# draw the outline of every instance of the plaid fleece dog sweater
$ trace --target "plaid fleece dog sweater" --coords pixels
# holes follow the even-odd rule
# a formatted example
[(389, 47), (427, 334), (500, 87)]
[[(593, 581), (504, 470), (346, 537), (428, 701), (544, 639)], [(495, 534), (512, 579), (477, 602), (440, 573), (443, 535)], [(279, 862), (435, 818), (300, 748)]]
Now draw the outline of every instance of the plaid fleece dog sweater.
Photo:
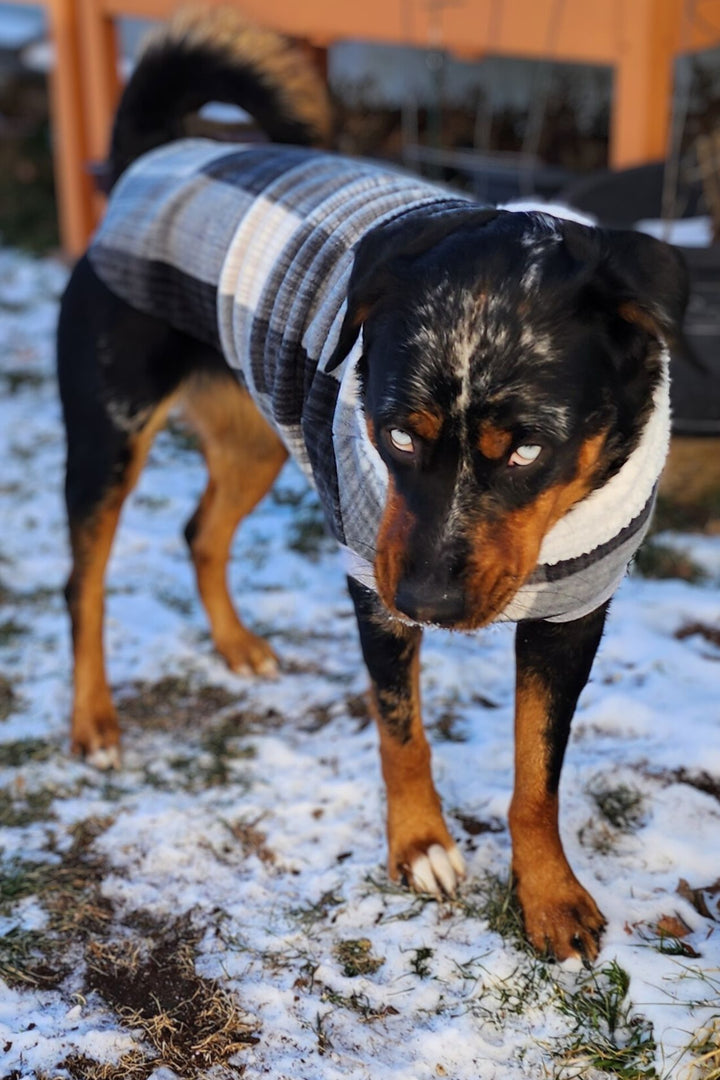
[[(284, 146), (238, 146), (188, 138), (141, 157), (120, 179), (87, 255), (97, 274), (112, 292), (132, 306), (218, 348), (317, 490), (330, 531), (345, 551), (349, 574), (372, 589), (376, 538), (385, 503), (388, 481), (385, 466), (368, 436), (360, 399), (357, 369), (363, 345), (360, 339), (341, 366), (326, 372), (343, 321), (354, 245), (372, 228), (402, 215), (449, 215), (467, 208), (468, 202), (422, 180), (370, 163)], [(500, 615), (501, 620), (542, 619), (568, 622), (592, 611), (613, 594), (646, 531), (669, 438), (668, 373), (656, 389), (654, 405), (638, 445), (618, 474), (571, 509), (544, 537), (536, 570)]]

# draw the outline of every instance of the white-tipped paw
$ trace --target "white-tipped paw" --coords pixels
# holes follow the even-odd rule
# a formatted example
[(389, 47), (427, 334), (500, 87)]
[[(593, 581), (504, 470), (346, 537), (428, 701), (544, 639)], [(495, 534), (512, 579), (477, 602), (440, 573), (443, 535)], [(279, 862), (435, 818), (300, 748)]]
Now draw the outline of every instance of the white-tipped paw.
[(231, 670), (236, 674), (243, 677), (260, 677), (268, 679), (276, 679), (279, 675), (279, 665), (277, 660), (271, 656), (266, 656), (256, 662), (250, 662), (246, 660), (231, 665)]
[(278, 677), (280, 671), (279, 662), (271, 647), (261, 638), (249, 634), (240, 641), (227, 646), (217, 643), (218, 650), (225, 659), (229, 667), (234, 673), (244, 677), (250, 677), (257, 676), (270, 679)]
[(90, 752), (86, 756), (86, 760), (88, 764), (102, 771), (109, 771), (113, 769), (119, 769), (121, 764), (120, 751), (118, 745), (106, 747), (100, 747)]
[(408, 873), (409, 884), (415, 891), (432, 895), (439, 899), (443, 896), (453, 897), (461, 880), (466, 876), (464, 859), (456, 845), (446, 850), (441, 844), (432, 844), (426, 852), (414, 859), (410, 866)]

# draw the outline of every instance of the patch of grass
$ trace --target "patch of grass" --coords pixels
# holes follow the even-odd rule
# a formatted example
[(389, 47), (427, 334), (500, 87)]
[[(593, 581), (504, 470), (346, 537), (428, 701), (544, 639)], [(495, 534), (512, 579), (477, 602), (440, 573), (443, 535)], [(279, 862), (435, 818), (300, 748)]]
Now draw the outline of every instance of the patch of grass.
[(333, 890), (326, 890), (316, 902), (299, 908), (291, 909), (290, 914), (295, 919), (307, 930), (318, 922), (326, 919), (330, 910), (343, 904), (345, 899)]
[(52, 988), (58, 985), (64, 975), (64, 969), (48, 963), (46, 957), (54, 953), (54, 945), (43, 932), (25, 930), (19, 927), (15, 927), (0, 937), (0, 977), (12, 988)]
[(48, 913), (47, 940), (53, 942), (53, 950), (62, 955), (75, 943), (91, 935), (101, 933), (109, 923), (112, 913), (111, 904), (99, 893), (105, 871), (105, 862), (92, 849), (93, 841), (110, 825), (110, 819), (91, 818), (76, 825), (71, 829), (72, 842), (70, 848), (54, 861), (36, 862), (13, 860), (5, 863), (0, 881), (0, 910), (9, 913), (20, 900), (32, 896), (36, 897)]
[(254, 855), (267, 865), (273, 865), (276, 861), (276, 854), (266, 845), (266, 835), (257, 828), (259, 819), (251, 822), (239, 821), (231, 824), (225, 823), (234, 841), (239, 844), (244, 856)]
[(450, 707), (444, 710), (436, 720), (428, 726), (428, 730), (432, 732), (435, 741), (462, 743), (469, 741), (464, 717)]
[(231, 762), (241, 760), (252, 760), (256, 754), (256, 749), (251, 745), (241, 745), (237, 743), (237, 729), (232, 721), (211, 726), (204, 732), (201, 741), (201, 758), (196, 761), (193, 772), (201, 788), (224, 785), (237, 778), (231, 767)]
[(25, 389), (35, 390), (44, 384), (46, 378), (42, 373), (19, 369), (14, 370), (6, 370), (0, 373), (0, 379), (5, 393), (9, 396), (14, 395)]
[(687, 1049), (691, 1059), (689, 1066), (689, 1070), (692, 1080), (720, 1080), (720, 1015), (712, 1019), (710, 1023), (697, 1032)]
[(0, 721), (7, 719), (9, 715), (18, 709), (20, 704), (20, 700), (11, 683), (6, 677), (0, 675)]
[(601, 780), (591, 784), (588, 791), (602, 817), (615, 829), (624, 833), (635, 832), (643, 823), (645, 798), (642, 792), (629, 784), (607, 785)]
[(320, 997), (322, 1001), (341, 1007), (358, 1014), (364, 1022), (369, 1022), (398, 1014), (398, 1010), (392, 1005), (373, 1006), (366, 995), (360, 994), (343, 995), (325, 986)]
[(592, 818), (578, 830), (578, 838), (581, 844), (599, 853), (606, 855), (615, 850), (620, 835), (634, 833), (644, 822), (644, 796), (640, 791), (629, 785), (610, 786), (601, 778), (589, 784), (588, 792), (599, 813), (597, 818)]
[(18, 623), (15, 619), (11, 618), (0, 622), (0, 646), (6, 646), (12, 644), (28, 633), (28, 627)]
[(675, 639), (682, 640), (692, 636), (699, 636), (709, 643), (720, 648), (720, 627), (714, 627), (698, 622), (694, 622), (685, 625), (675, 632)]
[(491, 818), (486, 821), (481, 820), (472, 815), (457, 811), (452, 815), (467, 834), (472, 837), (488, 833), (502, 833), (506, 828), (505, 824), (497, 818)]
[(102, 880), (107, 870), (105, 860), (93, 850), (94, 841), (112, 824), (112, 818), (90, 818), (76, 824), (70, 831), (72, 838), (71, 847), (62, 855), (60, 865), (50, 868), (38, 897), (49, 914), (49, 929), (63, 942), (76, 942), (105, 932), (112, 918), (112, 905), (101, 893)]
[(49, 867), (46, 863), (27, 862), (17, 859), (12, 859), (3, 865), (0, 877), (0, 912), (8, 913), (16, 903), (27, 897), (35, 895), (43, 890), (50, 874), (55, 867)]
[(693, 787), (711, 796), (720, 801), (720, 781), (715, 777), (705, 771), (695, 772), (691, 772), (683, 767), (673, 771), (669, 774), (674, 782), (685, 784)]
[(176, 612), (184, 617), (189, 617), (192, 613), (195, 607), (196, 602), (193, 595), (180, 596), (166, 588), (160, 588), (155, 593), (156, 598), (166, 607)]
[(411, 967), (415, 974), (420, 978), (426, 978), (430, 976), (431, 970), (428, 962), (434, 954), (434, 949), (427, 947), (420, 947), (414, 950), (411, 962)]
[(672, 546), (664, 545), (653, 539), (645, 541), (635, 556), (633, 567), (643, 577), (655, 579), (678, 579), (695, 584), (702, 582), (706, 577), (706, 573), (700, 565), (693, 561), (687, 553)]
[(49, 789), (40, 789), (36, 791), (23, 790), (22, 792), (5, 789), (0, 791), (0, 826), (7, 828), (21, 828), (38, 821), (50, 821), (55, 820), (55, 815), (51, 809), (57, 793)]
[(166, 509), (170, 506), (171, 500), (165, 496), (157, 496), (144, 493), (136, 493), (133, 497), (135, 504), (154, 512), (155, 511)]
[(0, 743), (0, 767), (16, 768), (33, 761), (37, 762), (48, 760), (55, 752), (53, 745), (43, 739), (23, 739)]
[(0, 967), (9, 977), (26, 984), (54, 987), (59, 985), (77, 962), (77, 947), (89, 937), (102, 934), (112, 919), (112, 906), (100, 893), (104, 869), (103, 861), (91, 851), (92, 841), (107, 824), (95, 818), (74, 827), (71, 847), (58, 861), (40, 863), (13, 860), (4, 864), (0, 878), (0, 911), (8, 915), (21, 900), (34, 896), (48, 914), (47, 925), (42, 933), (34, 934), (19, 931), (15, 938), (7, 934), (0, 949)]
[(456, 902), (468, 916), (484, 920), (492, 931), (497, 933), (506, 941), (512, 944), (521, 951), (533, 954), (525, 936), (522, 912), (516, 896), (511, 877), (502, 878), (489, 872), (473, 884), (470, 890), (464, 891)]
[(93, 941), (89, 943), (86, 952), (88, 990), (98, 992), (128, 1028), (139, 1031), (152, 1049), (154, 1068), (165, 1066), (188, 1080), (207, 1077), (209, 1071), (225, 1065), (232, 1056), (257, 1042), (257, 1023), (244, 1013), (236, 999), (216, 981), (196, 974), (194, 957), (197, 938), (185, 919), (170, 926), (156, 924), (151, 940), (134, 938), (104, 943)]
[(627, 998), (630, 980), (628, 973), (614, 961), (590, 975), (575, 982), (572, 988), (556, 984), (558, 1010), (572, 1022), (572, 1030), (555, 1049), (555, 1057), (561, 1063), (555, 1080), (585, 1075), (584, 1070), (593, 1068), (623, 1080), (657, 1080), (658, 1076), (655, 1066), (656, 1047), (652, 1026), (644, 1017), (635, 1014)]
[(237, 697), (224, 688), (207, 685), (196, 685), (189, 676), (167, 676), (155, 682), (135, 682), (125, 689), (119, 697), (119, 707), (124, 721), (141, 725), (143, 729), (170, 731), (183, 727), (193, 730), (197, 724), (215, 715), (221, 710), (235, 703)]
[(409, 892), (405, 885), (393, 882), (388, 878), (377, 879), (368, 873), (364, 880), (374, 893), (379, 893), (380, 895), (406, 901), (408, 905), (399, 910), (391, 908), (388, 914), (381, 914), (377, 920), (378, 924), (400, 921), (409, 921), (419, 917), (427, 905), (436, 903), (435, 899), (427, 895), (419, 895)]
[(147, 1080), (156, 1069), (156, 1062), (151, 1056), (140, 1050), (133, 1049), (115, 1062), (98, 1062), (84, 1054), (74, 1054), (67, 1057), (60, 1063), (59, 1068), (65, 1070), (72, 1080)]
[(441, 1000), (433, 1011), (439, 1015), (448, 1013), (455, 1015), (468, 1012), (504, 1032), (508, 1018), (523, 1015), (529, 1008), (548, 1007), (553, 995), (552, 976), (553, 967), (528, 948), (528, 955), (520, 958), (514, 969), (503, 975), (487, 968), (482, 962), (483, 957), (474, 957), (462, 964), (455, 964), (456, 973), (462, 980), (471, 984), (470, 991), (460, 1003)]
[(230, 706), (237, 704), (237, 696), (224, 688), (210, 685), (197, 685), (191, 677), (168, 676), (155, 682), (137, 682), (119, 700), (119, 708), (124, 721), (140, 725), (144, 730), (171, 731), (182, 730), (188, 747), (167, 761), (174, 775), (168, 779), (167, 770), (158, 773), (149, 763), (146, 769), (146, 780), (149, 785), (163, 789), (181, 787), (190, 791), (211, 786), (221, 786), (238, 779), (231, 762), (251, 759), (256, 752), (253, 746), (239, 744), (238, 739), (252, 730), (265, 727), (264, 717), (239, 711), (225, 712)]
[(690, 929), (679, 916), (675, 915), (661, 917), (650, 929), (651, 937), (641, 932), (640, 937), (648, 941), (650, 945), (663, 955), (697, 958), (701, 955), (691, 944), (683, 939), (690, 933)]
[(384, 958), (379, 958), (372, 955), (372, 943), (366, 938), (358, 939), (345, 939), (336, 943), (333, 950), (335, 956), (343, 968), (343, 974), (348, 977), (373, 974), (384, 964)]

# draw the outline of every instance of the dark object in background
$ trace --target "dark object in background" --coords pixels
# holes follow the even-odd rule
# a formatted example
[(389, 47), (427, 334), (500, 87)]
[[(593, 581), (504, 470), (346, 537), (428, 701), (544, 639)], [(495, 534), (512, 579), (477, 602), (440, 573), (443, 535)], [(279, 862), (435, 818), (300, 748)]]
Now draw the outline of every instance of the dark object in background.
[(709, 435), (720, 436), (720, 244), (708, 247), (680, 247), (690, 272), (691, 291), (684, 327), (693, 358), (673, 352), (671, 365), (672, 385), (673, 433), (684, 435)]
[[(662, 218), (665, 162), (659, 161), (619, 171), (607, 170), (587, 174), (565, 187), (560, 196), (564, 203), (597, 218), (606, 227), (629, 228), (641, 220)], [(705, 212), (702, 206), (702, 186), (700, 181), (686, 182), (680, 180), (675, 201), (675, 217), (680, 218), (695, 217)]]
[[(675, 349), (671, 361), (673, 422), (673, 434), (720, 436), (720, 246), (680, 248), (690, 271), (691, 294), (684, 326), (689, 348), (688, 354)], [(664, 163), (657, 162), (618, 172), (606, 171), (583, 178), (564, 190), (560, 199), (566, 204), (596, 217), (599, 223), (609, 227), (632, 228), (638, 221), (662, 218)], [(680, 183), (675, 201), (676, 218), (685, 219), (704, 214), (702, 183), (698, 181)]]
[(19, 69), (10, 73), (6, 72), (0, 82), (0, 244), (25, 248), (39, 254), (56, 249), (59, 243), (50, 139), (46, 78), (38, 74)]

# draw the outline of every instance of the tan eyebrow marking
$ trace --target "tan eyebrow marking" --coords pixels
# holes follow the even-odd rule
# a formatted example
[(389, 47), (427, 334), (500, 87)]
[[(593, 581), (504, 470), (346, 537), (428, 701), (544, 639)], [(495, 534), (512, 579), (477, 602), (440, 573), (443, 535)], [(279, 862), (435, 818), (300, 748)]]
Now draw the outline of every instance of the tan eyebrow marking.
[(478, 441), (478, 448), (485, 457), (495, 461), (506, 455), (512, 446), (513, 438), (512, 433), (505, 429), (498, 428), (489, 423), (485, 423), (481, 425)]
[(426, 440), (433, 441), (438, 438), (443, 425), (443, 417), (430, 411), (424, 410), (410, 413), (407, 418), (407, 422), (410, 430)]

